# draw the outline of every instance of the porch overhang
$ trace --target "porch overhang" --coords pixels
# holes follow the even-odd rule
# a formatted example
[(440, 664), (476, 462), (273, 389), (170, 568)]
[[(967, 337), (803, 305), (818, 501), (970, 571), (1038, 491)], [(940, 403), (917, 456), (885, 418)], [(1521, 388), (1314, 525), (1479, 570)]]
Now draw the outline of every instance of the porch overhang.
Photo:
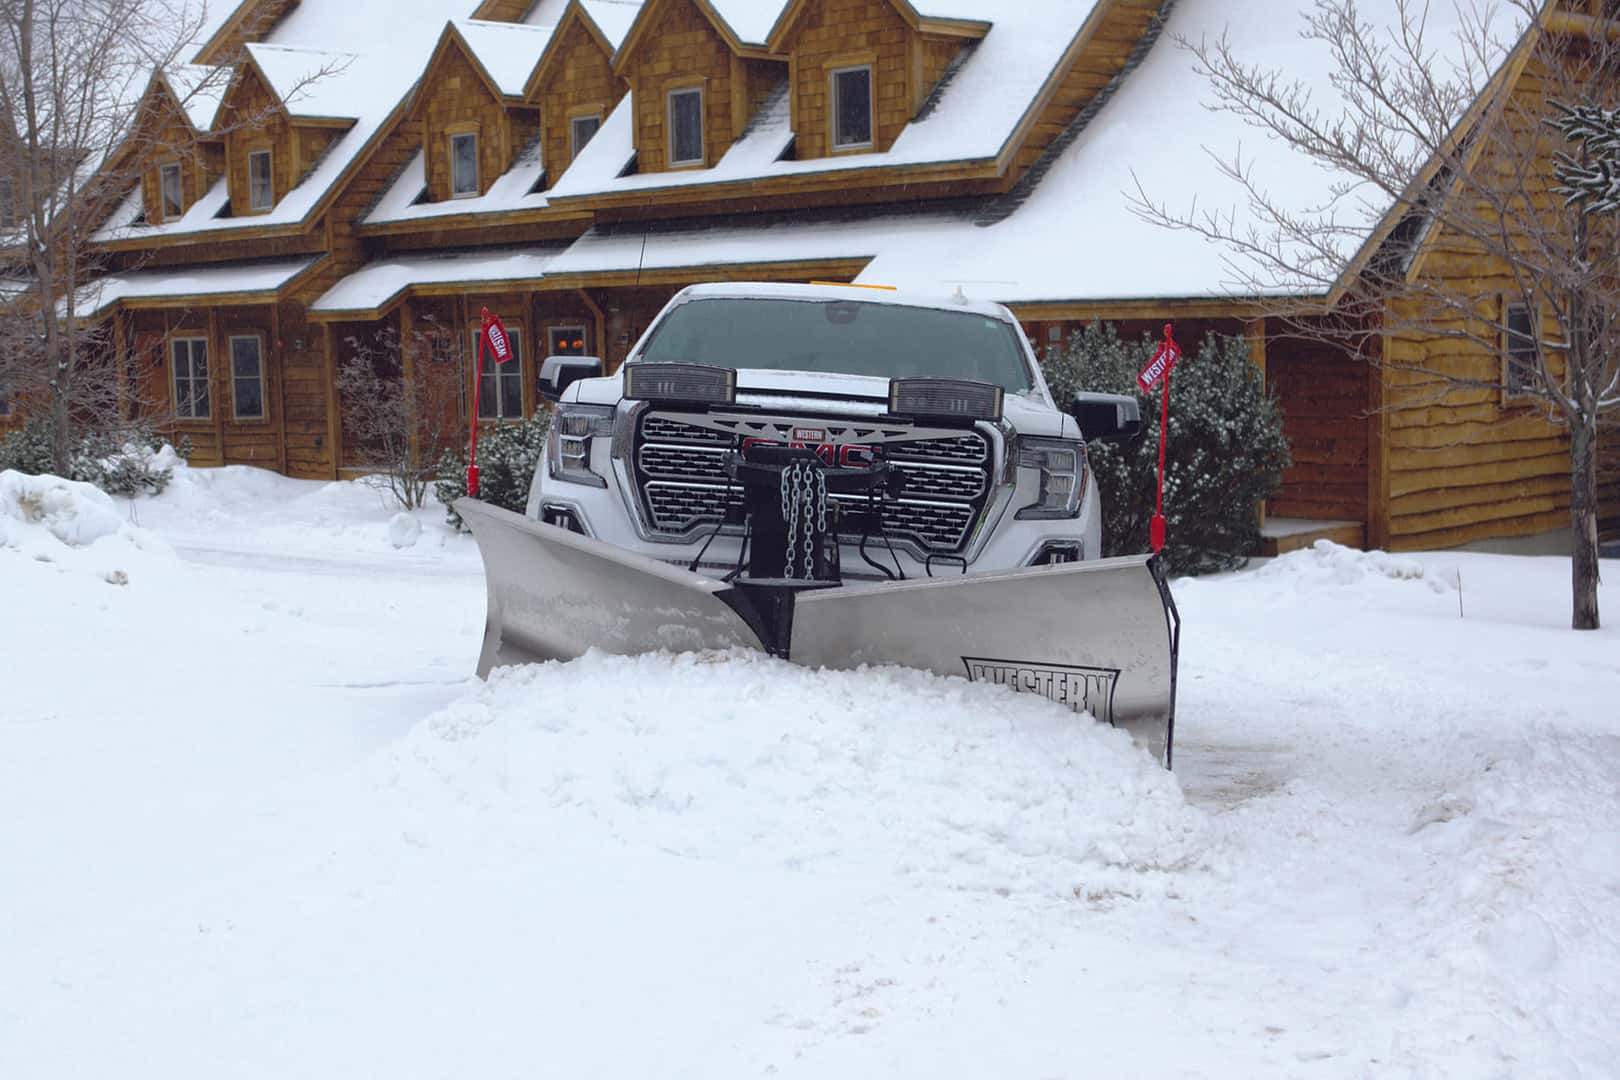
[(410, 296), (460, 295), (471, 290), (491, 292), (541, 289), (547, 276), (547, 268), (564, 248), (560, 246), (490, 249), (391, 257), (372, 262), (337, 282), (309, 307), (309, 319), (318, 322), (367, 322), (380, 320)]
[(131, 309), (202, 308), (279, 302), (287, 293), (318, 270), (326, 257), (312, 256), (299, 259), (237, 262), (178, 268), (148, 269), (106, 275), (83, 286), (79, 291), (74, 314), (81, 319), (100, 318), (116, 308)]

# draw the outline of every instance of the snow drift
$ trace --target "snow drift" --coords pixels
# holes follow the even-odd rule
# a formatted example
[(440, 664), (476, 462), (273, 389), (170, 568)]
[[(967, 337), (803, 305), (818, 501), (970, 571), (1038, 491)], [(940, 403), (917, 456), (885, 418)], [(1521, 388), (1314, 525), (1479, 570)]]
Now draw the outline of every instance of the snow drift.
[(32, 476), (9, 470), (0, 473), (0, 549), (42, 563), (56, 563), (66, 568), (93, 572), (116, 584), (128, 584), (128, 569), (134, 565), (153, 565), (174, 561), (168, 544), (153, 533), (126, 524), (113, 499), (90, 484), (48, 475)]
[(400, 772), (389, 780), (417, 808), (445, 800), (505, 803), (487, 816), (520, 829), (584, 831), (621, 844), (699, 859), (826, 874), (890, 874), (906, 882), (957, 889), (1090, 897), (1140, 893), (1165, 876), (1201, 865), (1207, 842), (1205, 816), (1185, 804), (1178, 783), (1123, 733), (1043, 700), (900, 668), (820, 673), (750, 652), (727, 653), (614, 657), (593, 653), (576, 662), (509, 668), (419, 726), (395, 760)]

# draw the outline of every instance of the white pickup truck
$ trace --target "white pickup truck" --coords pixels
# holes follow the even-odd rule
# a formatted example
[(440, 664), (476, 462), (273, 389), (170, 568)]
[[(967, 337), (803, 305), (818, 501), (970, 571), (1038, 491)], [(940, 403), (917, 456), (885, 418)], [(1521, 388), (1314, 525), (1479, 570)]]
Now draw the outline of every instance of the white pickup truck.
[[(548, 357), (541, 372), (542, 393), (558, 402), (548, 449), (533, 481), (527, 515), (612, 545), (713, 576), (735, 570), (743, 554), (745, 525), (739, 492), (726, 462), (772, 445), (813, 449), (830, 469), (869, 468), (885, 462), (896, 479), (880, 497), (833, 494), (843, 579), (913, 578), (1089, 560), (1101, 555), (1099, 496), (1086, 468), (1085, 439), (1126, 437), (1141, 426), (1134, 398), (1084, 393), (1073, 402), (1055, 403), (1018, 321), (1000, 304), (845, 286), (712, 283), (683, 289), (656, 317), (616, 375), (603, 377), (600, 361), (584, 357)], [(728, 399), (719, 404), (626, 396), (625, 374), (661, 365), (705, 365), (735, 373)]]

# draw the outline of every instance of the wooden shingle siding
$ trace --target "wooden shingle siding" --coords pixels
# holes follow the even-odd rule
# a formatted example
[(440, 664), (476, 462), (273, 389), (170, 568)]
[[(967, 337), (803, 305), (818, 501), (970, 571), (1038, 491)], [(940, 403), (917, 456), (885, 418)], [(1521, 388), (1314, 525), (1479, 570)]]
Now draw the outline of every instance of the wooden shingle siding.
[(221, 111), (227, 125), (225, 138), (231, 212), (234, 217), (251, 216), (248, 168), (248, 155), (256, 150), (270, 149), (274, 200), (279, 201), (291, 187), (293, 162), (292, 125), (274, 93), (251, 66), (243, 64)]
[(568, 20), (559, 30), (561, 37), (551, 45), (554, 54), (531, 99), (539, 106), (543, 137), (543, 158), (548, 176), (553, 182), (571, 162), (570, 118), (587, 111), (598, 111), (603, 121), (623, 97), (626, 85), (612, 70), (611, 57), (576, 16)]
[(701, 85), (704, 93), (705, 164), (712, 165), (730, 146), (735, 137), (732, 102), (732, 52), (715, 28), (690, 0), (663, 0), (656, 14), (656, 22), (641, 38), (625, 70), (632, 83), (635, 108), (635, 143), (640, 173), (665, 171), (668, 160), (666, 109), (666, 91), (675, 86)]
[(913, 90), (926, 64), (922, 50), (913, 56), (913, 32), (888, 0), (811, 0), (783, 45), (792, 54), (793, 84), (793, 123), (799, 159), (825, 158), (830, 152), (830, 68), (867, 62), (873, 65), (873, 150), (886, 152), (913, 115), (922, 97)]
[(424, 125), (426, 173), (430, 200), (441, 201), (451, 199), (451, 184), (449, 135), (454, 131), (476, 130), (478, 135), (479, 189), (482, 194), (509, 166), (511, 133), (506, 109), (464, 51), (455, 44), (443, 49), (418, 92), (419, 104), (411, 116)]

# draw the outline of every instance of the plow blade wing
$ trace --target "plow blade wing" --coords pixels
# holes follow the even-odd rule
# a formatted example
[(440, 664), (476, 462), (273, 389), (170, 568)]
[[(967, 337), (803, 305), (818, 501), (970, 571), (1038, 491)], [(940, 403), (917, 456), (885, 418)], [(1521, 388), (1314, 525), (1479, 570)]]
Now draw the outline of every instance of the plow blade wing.
[(1005, 685), (1015, 690), (1039, 694), (1126, 730), (1168, 768), (1171, 762), (1179, 620), (1158, 564), (1145, 555), (1055, 566), (890, 583), (852, 585), (798, 596), (792, 628), (791, 660), (810, 666), (846, 669), (865, 664), (893, 664)]
[(474, 499), (460, 499), (454, 507), (471, 528), (484, 563), (488, 600), (485, 634), (477, 672), (483, 678), (495, 666), (579, 657), (592, 646), (610, 653), (630, 655), (660, 650), (691, 651), (737, 647), (764, 648), (759, 638), (718, 594), (727, 591), (727, 585), (595, 541)]

